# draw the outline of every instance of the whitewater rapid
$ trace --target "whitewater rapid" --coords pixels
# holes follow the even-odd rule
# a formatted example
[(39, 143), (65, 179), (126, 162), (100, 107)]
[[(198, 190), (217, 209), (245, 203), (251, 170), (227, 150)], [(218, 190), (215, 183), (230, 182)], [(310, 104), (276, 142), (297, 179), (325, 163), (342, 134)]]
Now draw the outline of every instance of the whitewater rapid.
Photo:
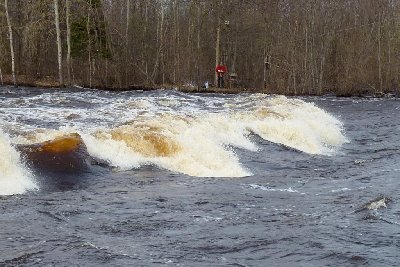
[(7, 135), (0, 131), (0, 150), (1, 154), (0, 163), (0, 195), (7, 195), (20, 194), (25, 192), (28, 190), (32, 190), (37, 189), (37, 185), (35, 183), (32, 175), (30, 172), (22, 162), (19, 154), (11, 144), (11, 142)]
[[(229, 98), (158, 92), (145, 96), (130, 95), (126, 93), (118, 95), (103, 95), (84, 91), (67, 93), (52, 92), (25, 98), (23, 102), (19, 99), (19, 108), (15, 108), (15, 99), (6, 99), (5, 105), (0, 108), (0, 118), (4, 121), (3, 128), (10, 133), (11, 138), (0, 137), (1, 146), (7, 148), (0, 151), (12, 157), (4, 159), (3, 154), (0, 164), (1, 171), (7, 173), (7, 177), (13, 177), (20, 188), (14, 192), (10, 189), (1, 192), (20, 193), (35, 186), (12, 145), (40, 143), (71, 133), (80, 134), (91, 156), (121, 171), (136, 169), (148, 164), (175, 172), (198, 177), (243, 177), (252, 175), (252, 171), (240, 163), (240, 157), (235, 153), (236, 148), (245, 149), (257, 154), (258, 146), (253, 137), (255, 134), (265, 140), (297, 150), (301, 153), (331, 155), (337, 151), (346, 140), (342, 123), (332, 115), (312, 103), (280, 96), (252, 95), (240, 95)], [(258, 157), (265, 156), (259, 153)]]

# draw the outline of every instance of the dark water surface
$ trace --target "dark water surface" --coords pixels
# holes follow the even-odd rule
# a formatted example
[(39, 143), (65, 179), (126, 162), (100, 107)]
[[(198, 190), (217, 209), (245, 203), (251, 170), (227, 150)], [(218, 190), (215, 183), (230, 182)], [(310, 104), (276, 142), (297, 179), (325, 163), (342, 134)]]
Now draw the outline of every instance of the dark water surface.
[[(301, 98), (308, 103), (313, 103), (343, 123), (343, 133), (349, 141), (333, 149), (335, 153), (307, 153), (290, 145), (281, 145), (253, 133), (247, 138), (259, 148), (257, 152), (235, 144), (228, 148), (236, 153), (242, 168), (250, 172), (251, 176), (241, 175), (233, 178), (228, 175), (193, 175), (185, 168), (181, 171), (151, 162), (135, 168), (119, 168), (113, 164), (90, 164), (89, 169), (75, 177), (70, 187), (47, 186), (56, 176), (36, 177), (39, 189), (0, 198), (0, 266), (250, 266), (400, 266), (400, 208), (398, 195), (400, 187), (400, 134), (400, 101), (396, 99), (322, 98)], [(59, 112), (81, 110), (77, 124), (114, 126), (113, 118), (85, 116), (86, 112), (97, 112), (95, 108), (103, 109), (103, 99), (110, 99), (114, 111), (118, 111), (117, 105), (125, 99), (145, 98), (178, 99), (171, 110), (187, 110), (178, 106), (187, 101), (186, 107), (193, 104), (191, 111), (184, 111), (193, 115), (200, 110), (214, 112), (235, 96), (182, 96), (177, 93), (154, 92), (150, 93), (122, 93), (113, 101), (113, 93), (53, 91), (26, 89), (0, 88), (0, 114), (3, 130), (13, 141), (22, 133), (37, 128), (59, 129), (65, 124)], [(392, 198), (387, 208), (374, 210), (362, 209), (363, 205), (380, 196)], [(55, 120), (42, 119), (39, 115), (46, 112)], [(202, 155), (208, 159), (214, 157), (207, 149)], [(249, 109), (247, 100), (243, 100), (243, 110)], [(165, 111), (158, 107), (151, 116)], [(82, 96), (81, 100), (76, 97), (69, 98), (70, 94)], [(282, 133), (288, 130), (283, 126)]]

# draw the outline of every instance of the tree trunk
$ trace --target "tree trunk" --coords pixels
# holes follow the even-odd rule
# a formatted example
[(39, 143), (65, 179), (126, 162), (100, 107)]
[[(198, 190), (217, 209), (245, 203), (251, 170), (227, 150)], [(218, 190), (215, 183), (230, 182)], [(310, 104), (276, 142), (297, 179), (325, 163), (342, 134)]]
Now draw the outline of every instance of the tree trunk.
[(381, 51), (381, 16), (382, 16), (380, 11), (379, 15), (378, 24), (378, 63), (379, 87), (379, 93), (382, 93), (383, 91), (383, 85), (382, 72), (382, 68)]
[(126, 48), (128, 48), (129, 42), (128, 38), (129, 32), (130, 13), (130, 0), (127, 0), (126, 7), (127, 12), (126, 17), (126, 30), (125, 34), (126, 40)]
[(196, 67), (197, 89), (199, 92), (200, 88), (200, 66), (200, 53), (201, 49), (200, 42), (201, 22), (201, 3), (198, 3), (197, 9), (198, 7), (197, 22), (197, 44), (196, 48), (197, 48)]
[(263, 90), (266, 90), (267, 86), (266, 76), (267, 74), (267, 59), (266, 44), (264, 47), (264, 60), (263, 77)]
[(176, 67), (177, 69), (176, 82), (180, 83), (181, 77), (180, 58), (181, 50), (179, 49), (180, 47), (180, 40), (179, 15), (179, 4), (178, 0), (176, 0), (175, 3), (175, 8), (176, 26), (176, 45), (178, 48), (176, 56), (177, 63)]
[(308, 59), (308, 27), (307, 23), (309, 22), (306, 22), (305, 25), (305, 48), (304, 65), (304, 84), (302, 90), (302, 94), (304, 94), (306, 88), (309, 87), (308, 80), (308, 74), (309, 76), (308, 69), (308, 63), (307, 65)]
[(295, 95), (297, 95), (296, 78), (297, 73), (296, 72), (296, 64), (294, 56), (295, 54), (294, 48), (291, 52), (291, 63), (292, 71), (293, 87), (293, 91)]
[(92, 2), (93, 1), (89, 0), (89, 8), (87, 16), (87, 23), (86, 27), (88, 38), (88, 54), (89, 72), (89, 88), (92, 88), (92, 67), (91, 44), (90, 27), (90, 14), (91, 10)]
[(173, 78), (173, 82), (176, 84), (179, 78), (178, 75), (180, 70), (179, 65), (179, 52), (180, 54), (179, 47), (179, 28), (178, 13), (179, 15), (178, 8), (178, 0), (175, 0), (173, 5), (174, 13), (173, 11), (174, 25), (174, 61)]
[[(220, 23), (218, 23), (217, 29), (216, 46), (215, 63), (215, 68), (219, 65), (220, 57), (220, 38), (221, 32)], [(215, 85), (213, 86), (217, 87), (218, 85), (218, 75), (216, 71), (215, 74)]]
[(60, 25), (59, 21), (59, 17), (58, 0), (54, 0), (54, 5), (55, 19), (55, 23), (57, 36), (57, 40), (58, 60), (58, 65), (59, 79), (59, 83), (60, 87), (62, 87), (64, 83), (63, 82), (62, 63), (62, 55), (61, 38)]
[(126, 7), (127, 12), (126, 17), (126, 28), (125, 37), (126, 45), (125, 50), (126, 48), (125, 54), (126, 58), (125, 59), (125, 86), (128, 87), (128, 69), (129, 63), (128, 65), (129, 59), (129, 31), (130, 13), (130, 0), (127, 0)]
[(8, 27), (9, 36), (10, 50), (11, 55), (12, 73), (13, 83), (16, 88), (17, 86), (15, 70), (15, 58), (14, 49), (13, 38), (13, 34), (11, 22), (8, 9), (8, 0), (5, 0), (5, 6), (6, 16)]
[(161, 15), (159, 28), (158, 41), (158, 48), (156, 53), (156, 57), (152, 73), (150, 79), (151, 84), (152, 82), (152, 86), (156, 87), (156, 83), (155, 83), (158, 72), (161, 63), (163, 53), (164, 45), (164, 27), (165, 13), (163, 3), (164, 5), (164, 0), (160, 2), (161, 11)]
[(68, 81), (67, 82), (68, 85), (71, 85), (71, 36), (70, 17), (70, 0), (66, 0), (66, 19), (67, 37), (67, 77)]
[(392, 40), (392, 36), (391, 32), (389, 32), (388, 49), (387, 47), (388, 59), (388, 65), (386, 75), (386, 83), (385, 88), (388, 89), (392, 89), (393, 85), (392, 84), (392, 78), (391, 80), (392, 74), (392, 58), (391, 60), (392, 49), (391, 44)]

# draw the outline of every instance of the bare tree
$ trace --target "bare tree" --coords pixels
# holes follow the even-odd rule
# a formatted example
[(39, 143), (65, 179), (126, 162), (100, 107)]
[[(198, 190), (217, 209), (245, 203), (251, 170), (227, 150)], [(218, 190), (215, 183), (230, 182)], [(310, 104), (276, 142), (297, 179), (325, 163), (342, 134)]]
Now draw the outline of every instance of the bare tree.
[[(220, 23), (218, 19), (218, 23), (216, 31), (216, 36), (215, 59), (215, 68), (219, 65), (220, 61), (220, 46), (221, 30)], [(217, 85), (218, 83), (218, 75), (216, 72), (215, 75), (214, 84)]]
[[(321, 94), (332, 92), (340, 95), (369, 94), (391, 92), (400, 86), (400, 59), (397, 55), (400, 50), (400, 2), (392, 0), (365, 0), (361, 1), (339, 0), (187, 0), (145, 0), (141, 1), (123, 0), (83, 0), (75, 1), (43, 0), (9, 1), (5, 0), (6, 14), (0, 18), (5, 27), (0, 27), (0, 55), (12, 59), (8, 65), (3, 58), (1, 69), (7, 82), (8, 74), (13, 74), (13, 79), (35, 81), (49, 76), (61, 81), (62, 61), (62, 33), (66, 32), (66, 80), (89, 87), (125, 87), (135, 84), (156, 87), (166, 84), (177, 86), (194, 82), (198, 85), (215, 78), (215, 67), (222, 59), (230, 71), (237, 74), (239, 87), (262, 89), (268, 82), (268, 92), (290, 94)], [(57, 46), (52, 44), (54, 23), (58, 29)], [(58, 19), (52, 19), (58, 8)], [(58, 62), (58, 74), (53, 67)], [(49, 10), (49, 2), (56, 8)], [(229, 20), (229, 28), (224, 24)]]
[(88, 56), (89, 74), (89, 88), (92, 88), (92, 46), (90, 28), (90, 17), (92, 9), (92, 0), (89, 0), (89, 3), (87, 15), (86, 28), (88, 39)]
[(65, 0), (66, 10), (66, 19), (67, 37), (67, 84), (70, 85), (71, 85), (71, 34), (70, 15), (70, 7), (71, 3), (70, 0)]
[(15, 68), (15, 59), (13, 37), (13, 33), (10, 16), (9, 13), (8, 4), (8, 0), (5, 0), (4, 5), (5, 3), (5, 8), (6, 16), (8, 27), (9, 40), (10, 46), (11, 59), (12, 71), (12, 77), (14, 86), (17, 86)]
[(126, 22), (125, 41), (125, 82), (125, 86), (128, 87), (128, 73), (129, 63), (128, 65), (129, 59), (129, 54), (130, 56), (129, 49), (129, 45), (130, 45), (129, 41), (130, 37), (129, 39), (130, 15), (130, 0), (126, 0)]
[(3, 77), (1, 67), (0, 68), (0, 84), (3, 85), (4, 84), (3, 81)]
[(57, 40), (57, 46), (58, 55), (57, 57), (58, 61), (58, 65), (59, 83), (60, 87), (62, 87), (64, 84), (63, 80), (62, 61), (62, 52), (61, 35), (60, 28), (59, 13), (58, 0), (53, 0), (54, 2), (55, 23), (56, 28)]

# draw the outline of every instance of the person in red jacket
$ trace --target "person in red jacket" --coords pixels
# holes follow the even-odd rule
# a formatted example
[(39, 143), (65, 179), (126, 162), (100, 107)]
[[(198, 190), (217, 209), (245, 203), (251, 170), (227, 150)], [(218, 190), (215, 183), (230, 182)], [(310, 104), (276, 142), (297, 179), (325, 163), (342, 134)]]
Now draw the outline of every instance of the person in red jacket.
[(216, 71), (218, 79), (218, 88), (220, 88), (224, 87), (224, 74), (228, 71), (226, 66), (222, 65), (222, 63), (216, 66)]

